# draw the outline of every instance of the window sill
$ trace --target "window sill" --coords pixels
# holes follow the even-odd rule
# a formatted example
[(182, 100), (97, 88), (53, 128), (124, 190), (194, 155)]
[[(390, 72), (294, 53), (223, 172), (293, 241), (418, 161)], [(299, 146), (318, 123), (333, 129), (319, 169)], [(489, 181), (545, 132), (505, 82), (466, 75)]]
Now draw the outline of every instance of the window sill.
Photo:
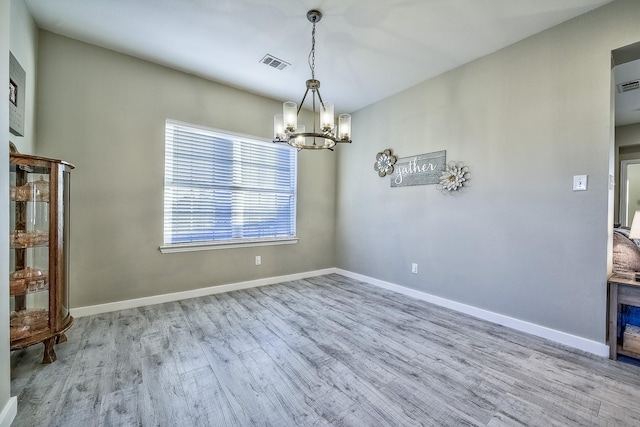
[(291, 238), (283, 238), (263, 239), (235, 241), (230, 240), (213, 242), (212, 241), (202, 242), (194, 242), (177, 244), (165, 245), (160, 246), (161, 253), (172, 253), (223, 249), (250, 247), (283, 245), (292, 244), (296, 244), (300, 240), (296, 237)]

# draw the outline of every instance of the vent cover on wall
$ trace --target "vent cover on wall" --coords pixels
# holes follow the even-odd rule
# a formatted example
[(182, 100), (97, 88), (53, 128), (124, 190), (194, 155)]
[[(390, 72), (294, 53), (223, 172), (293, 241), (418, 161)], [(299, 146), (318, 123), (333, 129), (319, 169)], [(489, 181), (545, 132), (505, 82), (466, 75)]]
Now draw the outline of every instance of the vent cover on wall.
[(269, 54), (267, 54), (259, 61), (263, 63), (276, 69), (281, 70), (292, 64), (290, 64)]
[(623, 83), (617, 85), (618, 91), (620, 93), (622, 93), (638, 89), (640, 89), (640, 80), (636, 79), (637, 80), (634, 80)]

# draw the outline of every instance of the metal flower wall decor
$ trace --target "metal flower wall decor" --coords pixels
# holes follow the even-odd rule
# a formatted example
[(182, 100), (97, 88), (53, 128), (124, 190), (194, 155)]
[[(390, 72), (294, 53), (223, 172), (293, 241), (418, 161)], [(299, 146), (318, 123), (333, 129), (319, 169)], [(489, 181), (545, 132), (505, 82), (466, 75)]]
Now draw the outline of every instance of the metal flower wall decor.
[(461, 162), (453, 161), (449, 161), (445, 166), (441, 175), (440, 180), (436, 188), (443, 194), (447, 194), (452, 195), (463, 191), (466, 187), (470, 186), (470, 174), (468, 166), (466, 166)]
[(383, 151), (376, 154), (376, 161), (374, 164), (374, 170), (377, 171), (379, 176), (382, 177), (392, 174), (394, 170), (394, 165), (397, 161), (397, 157), (392, 154), (391, 149), (387, 149)]

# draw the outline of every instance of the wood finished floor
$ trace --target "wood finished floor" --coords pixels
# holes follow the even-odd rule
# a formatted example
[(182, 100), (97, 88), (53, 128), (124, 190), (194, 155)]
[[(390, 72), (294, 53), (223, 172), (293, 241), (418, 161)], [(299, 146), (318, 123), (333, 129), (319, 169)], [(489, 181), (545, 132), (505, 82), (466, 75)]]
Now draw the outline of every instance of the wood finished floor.
[(42, 345), (12, 353), (12, 395), (18, 395), (18, 414), (13, 426), (359, 426), (618, 426), (640, 426), (640, 368), (564, 348), (549, 342), (340, 276), (327, 276), (77, 319), (68, 336), (68, 342), (56, 346), (58, 362), (41, 366)]

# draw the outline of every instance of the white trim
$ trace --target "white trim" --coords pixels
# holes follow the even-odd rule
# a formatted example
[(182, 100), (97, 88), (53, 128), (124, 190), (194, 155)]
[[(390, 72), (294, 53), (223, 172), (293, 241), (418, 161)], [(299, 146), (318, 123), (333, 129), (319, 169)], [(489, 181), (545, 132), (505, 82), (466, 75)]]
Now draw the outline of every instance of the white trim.
[(336, 273), (405, 295), (421, 300), (519, 331), (547, 339), (564, 345), (604, 357), (609, 357), (609, 347), (605, 344), (525, 321), (440, 297), (417, 290), (337, 268), (326, 269), (294, 274), (221, 285), (174, 293), (153, 296), (71, 309), (71, 314), (75, 317), (81, 317), (126, 309), (176, 301), (203, 296), (257, 287), (313, 277), (327, 274)]
[(443, 298), (420, 291), (344, 270), (337, 269), (336, 273), (361, 281), (447, 308), (481, 319), (519, 331), (540, 337), (571, 347), (603, 357), (609, 357), (609, 349), (608, 345), (560, 331), (525, 321), (493, 312), (454, 301)]
[(159, 248), (162, 253), (172, 253), (196, 251), (220, 249), (239, 248), (247, 247), (270, 246), (293, 244), (297, 244), (299, 239), (295, 236), (290, 238), (251, 239), (216, 241), (196, 242), (162, 245)]
[(17, 414), (17, 397), (13, 396), (15, 397), (10, 397), (3, 409), (0, 413), (0, 427), (10, 427)]
[(335, 267), (327, 269), (267, 278), (229, 284), (220, 285), (180, 292), (152, 296), (103, 304), (81, 307), (71, 309), (71, 315), (77, 318), (92, 315), (145, 306), (177, 301), (192, 298), (244, 289), (303, 279), (327, 274), (336, 273)]

